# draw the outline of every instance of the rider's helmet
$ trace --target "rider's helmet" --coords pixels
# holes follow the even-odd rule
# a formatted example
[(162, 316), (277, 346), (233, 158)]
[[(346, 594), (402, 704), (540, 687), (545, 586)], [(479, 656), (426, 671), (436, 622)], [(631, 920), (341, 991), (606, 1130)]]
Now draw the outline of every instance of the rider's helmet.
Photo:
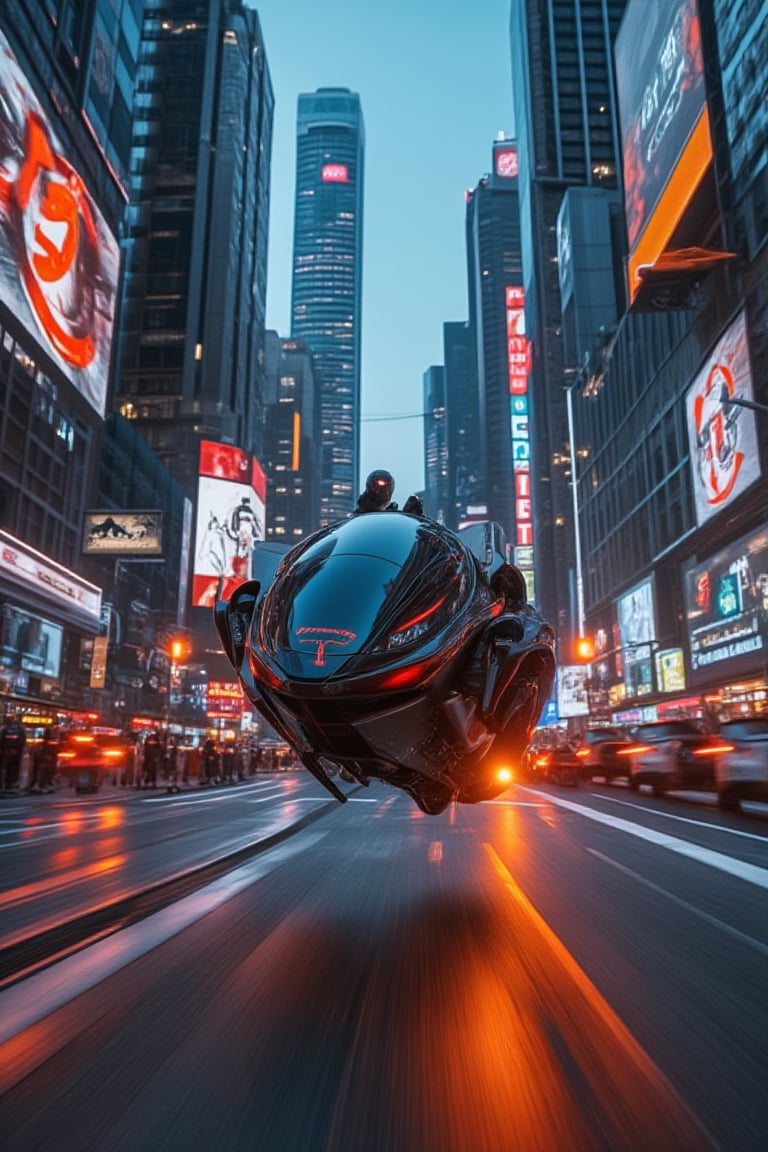
[(395, 486), (394, 477), (387, 471), (380, 468), (371, 472), (367, 478), (365, 488), (366, 494), (372, 503), (383, 509), (390, 505)]

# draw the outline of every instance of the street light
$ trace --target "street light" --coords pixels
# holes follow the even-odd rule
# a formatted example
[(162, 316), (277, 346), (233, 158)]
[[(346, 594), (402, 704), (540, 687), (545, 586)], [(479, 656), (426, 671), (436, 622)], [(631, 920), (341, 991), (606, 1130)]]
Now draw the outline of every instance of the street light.
[(727, 409), (730, 406), (735, 406), (747, 408), (757, 411), (768, 413), (768, 405), (738, 397), (731, 397), (726, 383), (722, 383), (720, 388), (719, 399), (723, 407)]

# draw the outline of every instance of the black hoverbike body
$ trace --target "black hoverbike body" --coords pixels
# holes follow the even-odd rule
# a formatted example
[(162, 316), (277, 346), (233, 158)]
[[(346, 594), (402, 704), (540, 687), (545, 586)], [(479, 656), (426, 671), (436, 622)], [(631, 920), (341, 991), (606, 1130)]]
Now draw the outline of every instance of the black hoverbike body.
[(215, 620), (225, 651), (253, 705), (294, 750), (306, 768), (341, 801), (345, 797), (330, 777), (338, 769), (365, 784), (374, 777), (407, 791), (423, 811), (441, 812), (451, 801), (474, 802), (496, 796), (507, 787), (510, 766), (517, 766), (552, 687), (555, 672), (554, 633), (531, 605), (520, 602), (510, 612), (508, 600), (492, 591), (493, 574), (505, 563), (494, 543), (501, 532), (495, 524), (476, 525), (457, 534), (423, 517), (390, 512), (353, 516), (318, 532), (287, 551), (267, 543), (256, 547), (254, 578), (238, 587), (230, 598), (216, 603)]

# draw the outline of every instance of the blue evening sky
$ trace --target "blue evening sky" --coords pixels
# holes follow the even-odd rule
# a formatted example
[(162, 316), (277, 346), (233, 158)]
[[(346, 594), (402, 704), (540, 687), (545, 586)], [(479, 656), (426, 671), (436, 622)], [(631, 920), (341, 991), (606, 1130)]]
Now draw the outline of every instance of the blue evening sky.
[(324, 86), (345, 86), (360, 94), (366, 131), (363, 281), (362, 367), (362, 476), (375, 467), (387, 467), (396, 475), (396, 497), (402, 504), (408, 493), (423, 487), (423, 432), (421, 419), (373, 420), (380, 416), (402, 416), (422, 412), (422, 374), (430, 365), (442, 363), (442, 323), (468, 319), (463, 193), (490, 169), (491, 149), (496, 134), (513, 130), (509, 36), (509, 0), (256, 0), (248, 1), (259, 12), (275, 96), (267, 323), (282, 335), (289, 335), (295, 164), (295, 125), (298, 94)]

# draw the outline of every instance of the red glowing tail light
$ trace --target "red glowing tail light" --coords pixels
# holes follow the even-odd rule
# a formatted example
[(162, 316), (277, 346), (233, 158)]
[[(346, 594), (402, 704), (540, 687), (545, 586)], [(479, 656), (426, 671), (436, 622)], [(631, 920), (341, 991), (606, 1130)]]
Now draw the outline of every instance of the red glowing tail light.
[(715, 743), (697, 748), (693, 750), (693, 754), (697, 756), (706, 756), (725, 753), (734, 751), (734, 746), (724, 742)]
[(617, 755), (626, 756), (644, 754), (652, 751), (652, 746), (645, 744), (629, 744), (627, 746), (617, 750)]
[(591, 755), (592, 749), (589, 747), (583, 747), (575, 750), (575, 754), (577, 758), (582, 759), (586, 759)]
[(125, 749), (118, 747), (112, 748), (104, 748), (103, 753), (104, 757), (110, 759), (121, 759), (125, 753)]

